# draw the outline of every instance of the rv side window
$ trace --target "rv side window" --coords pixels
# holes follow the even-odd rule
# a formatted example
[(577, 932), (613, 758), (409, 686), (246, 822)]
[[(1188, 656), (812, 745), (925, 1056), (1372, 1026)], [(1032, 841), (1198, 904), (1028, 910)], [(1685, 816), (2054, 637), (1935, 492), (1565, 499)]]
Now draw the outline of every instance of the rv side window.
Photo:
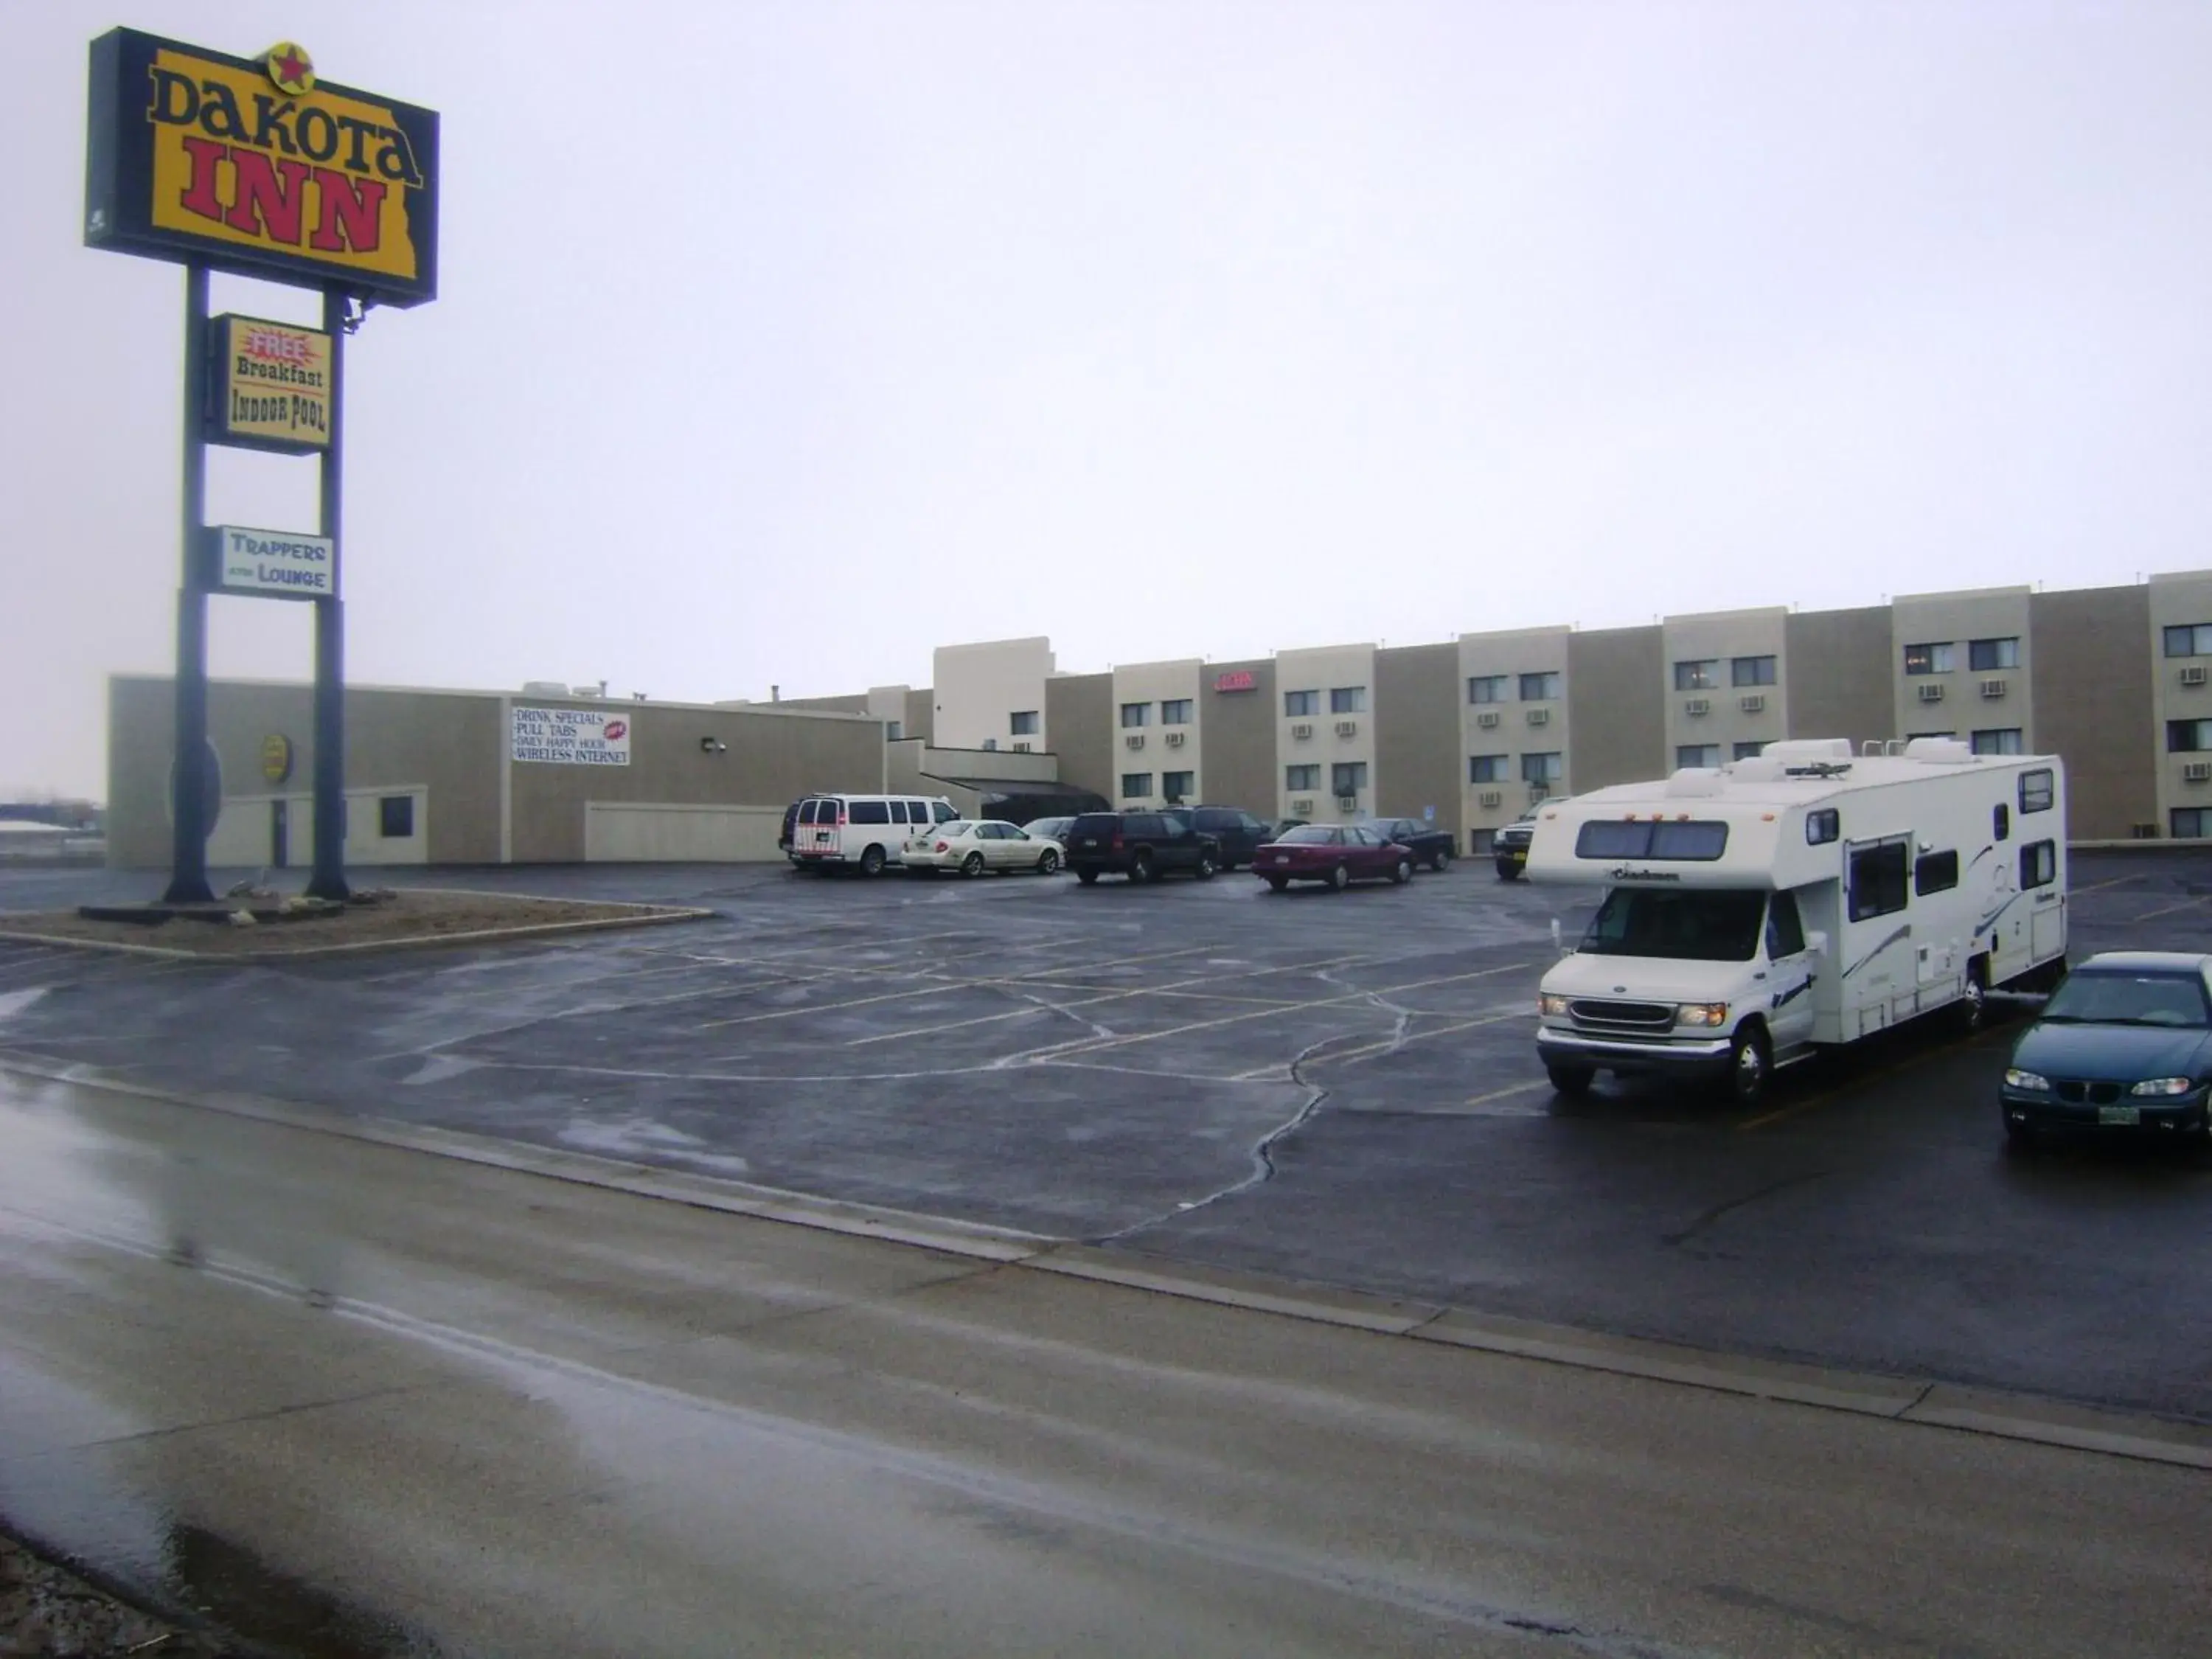
[(1770, 961), (1778, 961), (1801, 952), (1806, 948), (1802, 923), (1794, 893), (1785, 890), (1775, 892), (1770, 902), (1766, 936), (1766, 952)]
[(1993, 839), (1998, 842), (2006, 842), (2009, 837), (2009, 810), (2006, 804), (1999, 803), (1993, 807), (1992, 827)]
[(1905, 909), (1907, 901), (1908, 849), (1906, 838), (1902, 837), (1852, 847), (1849, 857), (1849, 917), (1853, 922)]
[(1839, 811), (1832, 808), (1814, 811), (1808, 813), (1805, 829), (1806, 840), (1808, 845), (1819, 845), (1832, 842), (1839, 839)]
[(2055, 842), (2046, 840), (2025, 845), (2021, 852), (2021, 884), (2024, 890), (2050, 885), (2056, 879), (2056, 861)]
[(1954, 850), (1923, 855), (1916, 860), (1914, 873), (1915, 892), (1921, 896), (1956, 888), (1959, 879), (1959, 855)]
[(2021, 774), (2019, 782), (2019, 808), (2023, 814), (2051, 810), (2054, 804), (2054, 778), (2051, 769), (2041, 769)]

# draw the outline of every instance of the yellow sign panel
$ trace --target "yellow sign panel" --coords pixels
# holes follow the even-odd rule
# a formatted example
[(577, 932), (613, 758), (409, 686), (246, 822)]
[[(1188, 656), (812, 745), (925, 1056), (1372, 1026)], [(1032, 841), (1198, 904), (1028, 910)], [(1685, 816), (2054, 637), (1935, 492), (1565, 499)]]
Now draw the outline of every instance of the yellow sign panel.
[(216, 357), (212, 380), (216, 404), (208, 436), (216, 442), (299, 453), (318, 450), (329, 446), (333, 393), (331, 336), (318, 330), (228, 313), (212, 321), (211, 330)]
[(281, 734), (270, 734), (264, 738), (260, 747), (261, 772), (264, 781), (272, 785), (283, 783), (290, 777), (293, 765), (293, 751), (289, 738)]

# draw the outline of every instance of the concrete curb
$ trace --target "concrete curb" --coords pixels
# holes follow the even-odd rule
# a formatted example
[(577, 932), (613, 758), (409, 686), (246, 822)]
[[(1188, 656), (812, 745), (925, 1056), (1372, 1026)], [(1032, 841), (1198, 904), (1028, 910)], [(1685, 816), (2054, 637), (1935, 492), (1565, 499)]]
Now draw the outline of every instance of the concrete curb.
[(94, 1067), (58, 1064), (40, 1056), (0, 1049), (0, 1073), (79, 1086), (737, 1215), (898, 1243), (1004, 1267), (1048, 1273), (1382, 1335), (1993, 1437), (2212, 1471), (2212, 1425), (2005, 1391), (1723, 1352), (1575, 1328), (1504, 1318), (1445, 1304), (1412, 1301), (1103, 1249), (1068, 1239), (896, 1211), (394, 1120), (365, 1118), (256, 1097), (194, 1093), (110, 1078)]
[[(351, 956), (541, 938), (611, 929), (666, 925), (714, 918), (717, 913), (711, 909), (684, 907), (649, 907), (635, 915), (541, 923), (447, 933), (313, 945), (289, 950), (210, 952), (0, 929), (0, 942), (38, 945), (123, 954), (157, 960), (217, 965), (273, 965)], [(545, 903), (600, 904), (617, 901), (584, 901), (523, 895)]]

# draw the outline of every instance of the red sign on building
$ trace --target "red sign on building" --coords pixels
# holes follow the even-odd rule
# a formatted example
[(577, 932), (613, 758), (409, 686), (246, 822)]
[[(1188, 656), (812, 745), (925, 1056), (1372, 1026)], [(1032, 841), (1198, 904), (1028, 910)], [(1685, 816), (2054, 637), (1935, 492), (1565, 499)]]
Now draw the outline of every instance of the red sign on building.
[(1248, 691), (1256, 689), (1255, 674), (1250, 671), (1237, 671), (1217, 675), (1213, 685), (1215, 692), (1231, 692)]

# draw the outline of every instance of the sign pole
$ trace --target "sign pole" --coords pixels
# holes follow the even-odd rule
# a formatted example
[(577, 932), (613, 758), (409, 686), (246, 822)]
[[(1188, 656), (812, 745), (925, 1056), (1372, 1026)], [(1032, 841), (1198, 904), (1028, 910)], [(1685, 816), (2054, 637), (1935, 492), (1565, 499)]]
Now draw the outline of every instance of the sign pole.
[(208, 379), (209, 266), (196, 261), (186, 264), (181, 508), (181, 574), (178, 595), (172, 814), (173, 839), (170, 881), (162, 902), (172, 904), (210, 902), (214, 896), (207, 878), (206, 840), (211, 827), (206, 817), (207, 705), (207, 580), (203, 554), (205, 483), (204, 409)]
[(332, 581), (331, 595), (315, 600), (315, 681), (313, 695), (313, 870), (306, 891), (311, 896), (343, 902), (350, 896), (344, 870), (345, 799), (344, 793), (343, 611), (337, 580), (342, 558), (343, 362), (349, 301), (343, 289), (324, 288), (321, 328), (330, 339), (329, 437), (319, 457), (320, 534), (330, 540)]

